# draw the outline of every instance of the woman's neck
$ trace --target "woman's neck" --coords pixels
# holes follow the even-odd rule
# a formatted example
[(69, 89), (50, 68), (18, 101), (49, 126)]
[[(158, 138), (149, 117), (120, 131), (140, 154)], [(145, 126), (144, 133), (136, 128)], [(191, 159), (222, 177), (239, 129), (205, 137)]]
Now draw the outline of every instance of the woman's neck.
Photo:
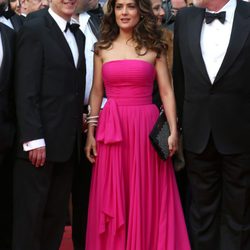
[(126, 41), (131, 40), (133, 35), (131, 31), (126, 31), (128, 32), (124, 31), (121, 31), (120, 29), (120, 32), (117, 38), (117, 40), (122, 41), (122, 40)]

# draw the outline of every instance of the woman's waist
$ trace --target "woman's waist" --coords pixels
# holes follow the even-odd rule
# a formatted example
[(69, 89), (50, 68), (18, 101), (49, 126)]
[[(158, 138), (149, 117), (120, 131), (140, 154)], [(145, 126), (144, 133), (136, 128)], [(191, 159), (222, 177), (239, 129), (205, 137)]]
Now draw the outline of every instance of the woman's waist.
[(109, 101), (110, 100), (116, 101), (114, 102), (119, 106), (132, 106), (143, 105), (147, 105), (152, 104), (152, 95), (148, 96), (144, 96), (134, 97), (125, 96), (127, 97), (110, 96), (106, 99)]

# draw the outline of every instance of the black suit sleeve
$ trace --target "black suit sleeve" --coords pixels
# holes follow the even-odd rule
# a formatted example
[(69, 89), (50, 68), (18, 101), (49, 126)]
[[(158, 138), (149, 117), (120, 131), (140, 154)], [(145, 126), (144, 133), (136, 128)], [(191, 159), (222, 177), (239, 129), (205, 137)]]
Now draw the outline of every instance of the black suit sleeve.
[[(184, 84), (184, 75), (182, 61), (180, 53), (180, 49), (179, 44), (181, 42), (179, 36), (180, 16), (178, 13), (175, 21), (174, 42), (173, 64), (173, 81), (175, 94), (177, 109), (177, 114), (178, 118), (179, 126), (182, 127), (182, 117), (183, 109), (184, 93), (185, 89)], [(184, 42), (186, 41), (181, 41)]]
[(20, 31), (17, 36), (16, 56), (15, 69), (15, 78), (16, 100), (16, 108), (17, 112), (18, 124), (20, 135), (20, 139), (22, 143), (33, 140), (38, 139), (44, 138), (43, 133), (43, 127), (41, 119), (40, 108), (40, 96), (39, 96), (41, 85), (43, 72), (43, 49), (42, 44), (37, 33), (39, 32), (33, 28), (28, 26), (24, 26)]
[(0, 29), (2, 41), (3, 49), (3, 59), (2, 64), (0, 68), (0, 153), (8, 149), (12, 146), (14, 137), (15, 130), (14, 125), (14, 113), (13, 102), (14, 104), (13, 97), (13, 83), (12, 78), (13, 74), (12, 70), (13, 70), (14, 45), (15, 39), (15, 32), (10, 28), (0, 23)]

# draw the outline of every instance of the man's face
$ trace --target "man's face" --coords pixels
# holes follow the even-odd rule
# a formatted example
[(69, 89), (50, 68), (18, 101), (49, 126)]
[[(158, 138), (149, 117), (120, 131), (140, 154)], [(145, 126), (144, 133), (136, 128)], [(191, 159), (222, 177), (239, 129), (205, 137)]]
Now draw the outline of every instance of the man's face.
[(212, 0), (193, 0), (193, 4), (197, 7), (206, 8), (209, 2), (210, 1)]
[(176, 9), (180, 9), (181, 8), (186, 7), (187, 4), (186, 3), (184, 0), (171, 0), (172, 7)]
[(198, 7), (202, 8), (206, 8), (213, 11), (217, 11), (221, 9), (228, 1), (229, 3), (229, 0), (193, 0), (193, 4)]
[(6, 1), (8, 0), (0, 0), (0, 5), (5, 4), (9, 3)]
[(71, 17), (75, 11), (76, 7), (78, 3), (78, 0), (52, 0), (50, 6), (51, 8), (55, 13), (63, 18), (68, 21)]
[(48, 0), (26, 0), (24, 1), (25, 13), (27, 14), (49, 6), (49, 4)]
[(89, 0), (88, 2), (88, 6), (89, 10), (94, 9), (96, 8), (98, 4), (98, 0)]
[(79, 0), (78, 2), (77, 11), (75, 12), (79, 13), (93, 9), (95, 9), (98, 5), (98, 0)]

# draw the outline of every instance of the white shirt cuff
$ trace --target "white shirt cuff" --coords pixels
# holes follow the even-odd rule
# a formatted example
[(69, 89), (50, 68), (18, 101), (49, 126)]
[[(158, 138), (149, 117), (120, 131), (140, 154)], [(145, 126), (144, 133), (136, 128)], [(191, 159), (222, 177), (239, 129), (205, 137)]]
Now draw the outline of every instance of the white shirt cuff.
[(103, 109), (107, 101), (107, 98), (103, 98), (101, 106), (101, 109)]
[(46, 146), (45, 145), (45, 140), (43, 139), (38, 139), (36, 140), (30, 141), (23, 144), (23, 149), (24, 151), (28, 151), (42, 147)]

